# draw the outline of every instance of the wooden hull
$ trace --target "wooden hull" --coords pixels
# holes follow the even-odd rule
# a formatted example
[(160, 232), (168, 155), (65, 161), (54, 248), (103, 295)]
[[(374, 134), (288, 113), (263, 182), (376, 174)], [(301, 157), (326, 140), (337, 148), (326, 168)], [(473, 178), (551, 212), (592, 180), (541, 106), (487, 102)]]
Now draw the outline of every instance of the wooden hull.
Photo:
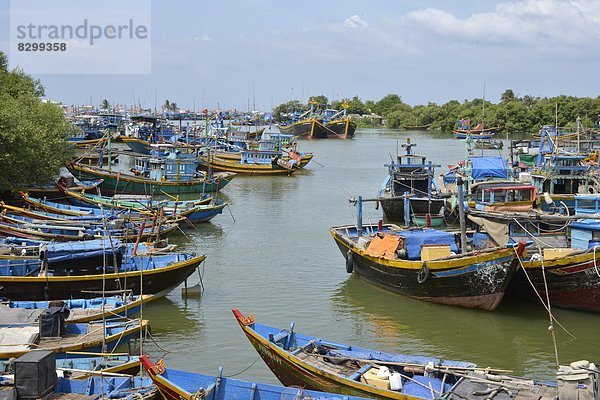
[[(106, 352), (112, 352), (117, 346), (126, 344), (132, 339), (139, 336), (140, 330), (146, 330), (148, 326), (148, 321), (144, 320), (140, 323), (133, 325), (128, 325), (123, 331), (107, 335), (105, 338), (93, 339), (86, 339), (85, 335), (81, 335), (81, 338), (76, 341), (62, 343), (58, 340), (56, 345), (44, 343), (41, 345), (45, 350), (49, 350), (55, 352), (57, 358), (68, 358), (67, 352), (76, 352), (80, 351), (93, 352), (101, 352), (104, 345), (106, 346)], [(0, 360), (13, 358), (17, 358), (29, 352), (29, 350), (19, 350), (8, 352), (0, 353)], [(91, 326), (89, 330), (93, 332), (104, 329), (100, 323), (97, 327)]]
[(123, 137), (122, 140), (134, 153), (143, 154), (149, 154), (151, 149), (151, 144), (147, 141), (142, 140), (137, 138), (129, 137)]
[[(382, 207), (385, 219), (389, 221), (404, 222), (404, 217), (405, 213), (404, 200), (403, 198), (392, 198), (380, 197), (379, 201)], [(418, 214), (439, 214), (442, 208), (445, 204), (445, 199), (433, 199), (429, 200), (425, 198), (423, 199), (410, 199), (411, 213)]]
[(246, 336), (263, 360), (283, 385), (290, 387), (300, 387), (311, 390), (316, 390), (350, 396), (357, 396), (365, 398), (378, 399), (423, 400), (420, 398), (378, 388), (340, 377), (334, 374), (319, 369), (314, 366), (304, 362), (275, 344), (266, 340), (242, 322), (243, 315), (237, 310), (233, 310), (237, 320)]
[[(290, 169), (283, 168), (278, 165), (268, 164), (264, 165), (258, 164), (243, 164), (238, 161), (227, 160), (216, 158), (212, 158), (210, 162), (210, 166), (213, 171), (224, 172), (231, 172), (236, 174), (259, 175), (290, 175), (298, 169), (298, 166), (295, 166)], [(208, 169), (208, 163), (206, 159), (200, 159), (200, 166), (204, 169)]]
[(70, 164), (69, 169), (74, 175), (80, 179), (104, 179), (100, 186), (103, 194), (150, 194), (154, 195), (167, 194), (171, 195), (215, 192), (220, 190), (228, 184), (233, 178), (235, 174), (222, 174), (213, 178), (217, 181), (200, 179), (176, 182), (172, 181), (156, 181), (108, 171), (90, 168), (76, 164)]
[(454, 137), (458, 139), (465, 139), (468, 137), (475, 140), (488, 139), (492, 139), (496, 132), (494, 127), (489, 129), (487, 129), (482, 132), (481, 130), (476, 131), (460, 130), (454, 130), (453, 133)]
[(332, 121), (326, 124), (325, 125), (326, 131), (329, 138), (339, 138), (344, 139), (353, 138), (357, 127), (356, 123), (349, 118), (344, 118), (346, 119)]
[[(435, 303), (493, 311), (500, 303), (516, 270), (515, 257), (513, 249), (503, 249), (452, 259), (427, 261), (389, 260), (373, 257), (350, 246), (333, 227), (330, 231), (338, 247), (348, 263), (348, 257), (352, 257), (353, 272), (370, 283), (391, 291), (410, 297)], [(419, 282), (418, 274), (425, 263), (430, 271), (425, 281)]]
[(164, 295), (187, 279), (205, 258), (205, 256), (200, 256), (183, 261), (174, 263), (168, 266), (149, 270), (144, 270), (142, 274), (138, 271), (105, 274), (103, 279), (103, 274), (74, 276), (52, 276), (44, 277), (32, 276), (28, 277), (16, 276), (0, 276), (1, 296), (14, 300), (58, 300), (68, 298), (85, 298), (97, 297), (103, 290), (110, 291), (132, 290), (133, 294), (151, 294)]
[(324, 139), (328, 137), (327, 131), (324, 126), (320, 122), (315, 119), (310, 119), (306, 120), (300, 121), (288, 126), (279, 126), (281, 133), (287, 134), (291, 134), (295, 136), (300, 138), (313, 139)]
[(596, 312), (600, 312), (600, 272), (600, 248), (595, 253), (591, 248), (588, 252), (576, 255), (568, 255), (559, 259), (544, 261), (545, 275), (546, 282), (544, 282), (544, 272), (540, 261), (523, 261), (524, 271), (521, 267), (512, 283), (510, 295), (516, 295), (536, 302), (540, 302), (526, 276), (531, 280), (536, 291), (546, 300), (546, 284), (549, 298), (552, 306), (563, 308)]
[[(427, 223), (427, 214), (412, 214), (411, 217), (413, 224), (414, 224), (420, 227), (425, 227)], [(429, 215), (430, 223), (430, 227), (438, 227), (444, 225), (445, 220), (443, 215)]]

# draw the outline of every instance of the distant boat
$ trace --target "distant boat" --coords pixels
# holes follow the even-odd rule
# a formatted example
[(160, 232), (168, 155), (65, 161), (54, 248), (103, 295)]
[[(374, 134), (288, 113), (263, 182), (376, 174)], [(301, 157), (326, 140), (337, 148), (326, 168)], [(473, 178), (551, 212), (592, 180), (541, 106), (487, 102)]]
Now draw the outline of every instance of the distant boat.
[(320, 114), (323, 118), (323, 124), (327, 132), (328, 138), (337, 138), (346, 139), (354, 137), (357, 126), (356, 124), (347, 114), (348, 103), (344, 102), (342, 105), (342, 110), (338, 111), (334, 109), (326, 109)]
[(431, 124), (425, 124), (421, 125), (404, 125), (401, 127), (405, 130), (412, 131), (425, 131), (430, 129)]
[(476, 139), (475, 142), (474, 147), (477, 149), (502, 149), (503, 147), (503, 143), (501, 140), (493, 139)]
[(311, 139), (324, 139), (328, 137), (327, 129), (325, 127), (317, 118), (314, 107), (317, 103), (311, 101), (309, 110), (299, 115), (294, 115), (292, 122), (288, 124), (280, 124), (279, 127), (281, 133), (293, 135), (300, 138)]
[[(410, 219), (410, 214), (424, 214), (439, 215), (446, 201), (435, 188), (434, 175), (434, 167), (439, 166), (426, 161), (426, 157), (413, 154), (412, 149), (415, 145), (408, 138), (406, 144), (401, 145), (407, 153), (400, 155), (388, 165), (388, 175), (382, 184), (377, 197), (378, 204), (382, 206), (384, 217), (389, 221), (401, 222), (405, 220), (406, 216)], [(405, 198), (405, 193), (408, 193), (408, 199)], [(410, 209), (404, 210), (407, 204)]]
[[(123, 173), (100, 168), (73, 163), (68, 165), (69, 170), (77, 177), (98, 178), (104, 179), (101, 185), (102, 192), (108, 194), (148, 194), (155, 195), (166, 194), (170, 195), (215, 192), (220, 190), (232, 180), (235, 174), (226, 172), (216, 173), (211, 177), (198, 177), (196, 170), (198, 159), (191, 159), (184, 161), (174, 158), (170, 159), (158, 158), (148, 158), (147, 163), (149, 167), (146, 171), (139, 171), (139, 175)], [(184, 171), (179, 169), (185, 167)]]

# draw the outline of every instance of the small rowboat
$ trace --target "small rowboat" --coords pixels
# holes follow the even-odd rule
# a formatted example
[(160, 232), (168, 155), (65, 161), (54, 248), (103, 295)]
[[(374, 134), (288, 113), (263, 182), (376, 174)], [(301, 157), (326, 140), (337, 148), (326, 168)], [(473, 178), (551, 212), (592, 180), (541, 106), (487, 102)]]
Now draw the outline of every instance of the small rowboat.
[(443, 213), (442, 215), (430, 214), (412, 214), (412, 220), (413, 224), (419, 227), (437, 227), (441, 226), (445, 223), (445, 219)]
[(265, 400), (306, 399), (331, 400), (360, 400), (359, 398), (350, 396), (343, 396), (343, 399), (339, 395), (296, 388), (288, 388), (281, 386), (243, 381), (230, 378), (223, 377), (221, 367), (217, 377), (167, 368), (162, 359), (155, 364), (146, 356), (141, 356), (140, 361), (165, 400), (198, 400), (198, 394), (202, 392), (202, 398), (211, 399), (245, 399), (252, 400), (256, 399)]

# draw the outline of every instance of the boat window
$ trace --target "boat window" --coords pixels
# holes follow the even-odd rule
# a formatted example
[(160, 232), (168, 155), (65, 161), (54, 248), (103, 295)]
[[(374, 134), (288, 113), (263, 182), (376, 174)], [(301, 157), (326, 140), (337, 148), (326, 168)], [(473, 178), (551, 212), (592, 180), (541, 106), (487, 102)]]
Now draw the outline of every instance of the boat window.
[(496, 202), (506, 202), (507, 200), (507, 191), (501, 190), (503, 191), (496, 191), (494, 192), (493, 201)]

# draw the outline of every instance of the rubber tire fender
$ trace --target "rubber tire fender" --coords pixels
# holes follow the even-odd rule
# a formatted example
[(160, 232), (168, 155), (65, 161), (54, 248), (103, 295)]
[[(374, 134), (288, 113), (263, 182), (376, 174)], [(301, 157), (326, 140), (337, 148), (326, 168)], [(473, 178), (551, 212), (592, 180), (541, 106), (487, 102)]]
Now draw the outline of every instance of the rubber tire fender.
[(430, 270), (425, 261), (417, 274), (417, 283), (422, 284), (426, 282), (430, 275)]
[(346, 255), (346, 272), (350, 274), (353, 272), (354, 261), (353, 260), (353, 255), (352, 250), (349, 249)]

